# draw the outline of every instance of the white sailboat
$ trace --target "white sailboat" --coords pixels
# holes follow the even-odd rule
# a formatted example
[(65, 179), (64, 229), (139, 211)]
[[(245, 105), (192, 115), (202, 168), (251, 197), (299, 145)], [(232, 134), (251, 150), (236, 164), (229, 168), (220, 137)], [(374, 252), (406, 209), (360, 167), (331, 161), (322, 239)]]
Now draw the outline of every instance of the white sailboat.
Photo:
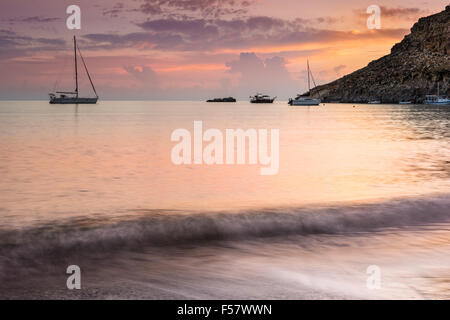
[(424, 104), (435, 105), (450, 105), (450, 98), (446, 95), (440, 95), (439, 84), (438, 82), (437, 91), (437, 95), (426, 95), (424, 102)]
[[(295, 97), (297, 98), (293, 99), (290, 98), (288, 104), (292, 106), (315, 106), (320, 104), (321, 103), (321, 99), (312, 98), (309, 96), (303, 96), (299, 94)], [(309, 95), (311, 91), (310, 84), (311, 78), (312, 80), (315, 88), (316, 86), (312, 73), (309, 66), (309, 60), (307, 60), (307, 64), (308, 82), (308, 89)]]
[[(76, 37), (74, 35), (73, 39), (74, 49), (74, 58), (75, 80), (75, 91), (58, 91), (54, 93), (49, 94), (50, 99), (49, 103), (52, 104), (96, 104), (98, 100), (98, 96), (85, 62), (80, 50), (77, 45), (76, 41)], [(80, 55), (82, 62), (95, 95), (95, 97), (79, 97), (78, 71), (77, 50)]]

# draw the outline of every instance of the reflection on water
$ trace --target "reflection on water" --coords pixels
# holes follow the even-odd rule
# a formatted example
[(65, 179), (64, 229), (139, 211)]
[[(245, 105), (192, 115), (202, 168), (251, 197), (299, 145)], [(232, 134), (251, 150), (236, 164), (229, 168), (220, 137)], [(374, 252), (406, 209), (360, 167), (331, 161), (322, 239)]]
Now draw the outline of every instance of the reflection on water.
[[(8, 212), (6, 222), (12, 223), (20, 220), (54, 218), (95, 213), (108, 215), (133, 209), (220, 209), (266, 207), (384, 198), (446, 192), (449, 188), (449, 109), (444, 107), (406, 106), (328, 105), (315, 108), (290, 108), (281, 102), (271, 106), (254, 106), (244, 102), (231, 105), (211, 105), (199, 102), (106, 102), (93, 106), (51, 106), (43, 102), (0, 102), (0, 162), (2, 207)], [(280, 128), (280, 170), (277, 176), (259, 176), (259, 167), (250, 165), (174, 166), (170, 159), (170, 151), (174, 144), (170, 140), (170, 133), (179, 127), (192, 130), (193, 120), (202, 120), (205, 128)]]
[[(120, 287), (134, 288), (136, 297), (165, 297), (216, 298), (219, 291), (226, 297), (282, 298), (319, 297), (441, 297), (447, 287), (449, 262), (445, 253), (448, 248), (448, 215), (446, 203), (450, 186), (450, 107), (328, 104), (317, 107), (289, 107), (283, 102), (259, 106), (243, 102), (213, 105), (200, 102), (102, 102), (94, 106), (58, 106), (40, 102), (0, 102), (0, 221), (1, 225), (0, 270), (35, 270), (29, 263), (43, 263), (43, 270), (65, 263), (70, 251), (95, 275), (91, 283), (103, 288), (102, 297), (130, 297)], [(170, 159), (172, 131), (179, 128), (193, 129), (193, 120), (202, 120), (204, 129), (280, 129), (280, 166), (278, 176), (260, 176), (259, 165), (174, 166)], [(368, 263), (384, 265), (390, 289), (379, 295), (358, 291)], [(116, 267), (108, 267), (98, 256), (106, 255)], [(116, 284), (106, 285), (108, 276), (118, 279)], [(433, 272), (440, 277), (433, 282), (426, 280)], [(179, 287), (169, 279), (179, 273)], [(329, 266), (329, 260), (340, 267), (334, 271)], [(58, 283), (51, 273), (49, 283)], [(191, 250), (179, 249), (180, 244), (188, 246)], [(412, 265), (396, 264), (400, 259)], [(162, 241), (166, 249), (157, 247)], [(212, 286), (216, 292), (205, 289)]]

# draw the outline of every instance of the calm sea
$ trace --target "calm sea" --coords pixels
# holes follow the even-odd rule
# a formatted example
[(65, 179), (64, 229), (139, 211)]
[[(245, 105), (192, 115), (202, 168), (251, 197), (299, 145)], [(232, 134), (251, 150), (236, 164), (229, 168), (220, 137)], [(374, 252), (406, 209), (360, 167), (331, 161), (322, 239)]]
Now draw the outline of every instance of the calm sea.
[[(247, 102), (207, 104), (203, 102), (103, 101), (96, 105), (50, 105), (45, 101), (1, 101), (0, 107), (0, 297), (87, 298), (293, 298), (450, 298), (450, 108), (425, 106), (327, 104), (316, 107), (290, 107), (284, 102), (267, 105), (253, 105)], [(171, 161), (172, 131), (181, 128), (194, 132), (194, 121), (202, 121), (204, 129), (275, 129), (279, 129), (279, 169), (276, 175), (260, 175), (261, 164), (225, 165), (176, 165)], [(83, 271), (83, 290), (67, 291), (65, 268), (70, 264), (79, 265)], [(367, 288), (368, 266), (376, 266), (381, 272), (381, 288)]]

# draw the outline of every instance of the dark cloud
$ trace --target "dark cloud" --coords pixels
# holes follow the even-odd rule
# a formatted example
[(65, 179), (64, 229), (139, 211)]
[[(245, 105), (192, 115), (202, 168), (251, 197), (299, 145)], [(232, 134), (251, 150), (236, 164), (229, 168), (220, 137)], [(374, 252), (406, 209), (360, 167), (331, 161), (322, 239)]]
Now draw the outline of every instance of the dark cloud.
[(63, 47), (66, 43), (66, 41), (62, 39), (58, 39), (42, 38), (37, 38), (32, 40), (35, 42), (41, 44), (51, 45), (54, 46)]
[(187, 34), (191, 37), (202, 37), (207, 36), (209, 37), (218, 35), (218, 27), (212, 24), (208, 23), (208, 21), (200, 19), (190, 20), (163, 19), (158, 19), (145, 22), (138, 25), (145, 30), (157, 32), (168, 32), (178, 34)]
[(19, 17), (8, 19), (9, 22), (31, 23), (47, 23), (56, 22), (61, 20), (61, 18), (54, 17), (36, 16), (31, 16), (29, 17)]
[(42, 44), (58, 46), (63, 46), (67, 43), (64, 40), (55, 38), (42, 38), (44, 37), (34, 38), (29, 36), (25, 36), (21, 35), (9, 30), (0, 30), (0, 41), (4, 46), (15, 47), (30, 47), (30, 46)]
[(0, 58), (9, 58), (21, 56), (26, 56), (33, 52), (52, 50), (64, 49), (66, 44), (65, 40), (53, 38), (42, 38), (44, 37), (34, 38), (29, 36), (25, 36), (21, 35), (9, 30), (0, 30)]
[(244, 50), (260, 46), (288, 45), (315, 42), (358, 40), (370, 37), (371, 39), (382, 38), (400, 38), (406, 33), (407, 29), (385, 29), (355, 33), (348, 31), (339, 31), (311, 28), (309, 20), (297, 19), (292, 21), (263, 16), (242, 19), (236, 18), (231, 20), (219, 19), (178, 19), (170, 18), (150, 20), (136, 24), (145, 31), (123, 35), (109, 34), (89, 34), (84, 38), (96, 42), (88, 44), (93, 48), (110, 48), (121, 47), (125, 45), (143, 48), (153, 48), (176, 51), (212, 51), (217, 49), (226, 48)]
[(386, 29), (363, 33), (355, 34), (351, 32), (310, 28), (311, 21), (303, 19), (297, 19), (293, 21), (264, 16), (256, 16), (242, 19), (236, 18), (231, 20), (217, 19), (188, 19), (182, 20), (170, 18), (166, 19), (151, 20), (138, 25), (146, 31), (150, 31), (154, 34), (179, 35), (182, 40), (177, 48), (183, 48), (183, 50), (213, 50), (219, 48), (227, 48), (244, 49), (256, 46), (274, 45), (295, 44), (313, 41), (320, 42), (339, 40), (361, 39), (369, 36), (373, 38), (386, 37), (402, 37), (407, 30), (401, 29)]
[(154, 15), (162, 15), (166, 13), (171, 13), (175, 12), (184, 13), (197, 14), (203, 17), (219, 17), (225, 15), (235, 15), (247, 12), (248, 7), (259, 0), (247, 0), (243, 1), (233, 0), (143, 0), (139, 10), (145, 14)]
[(123, 12), (125, 8), (125, 6), (123, 3), (119, 2), (118, 2), (111, 8), (104, 9), (102, 13), (105, 16), (114, 17), (118, 17), (119, 15), (119, 14)]
[(286, 26), (286, 22), (280, 19), (276, 19), (271, 17), (263, 16), (258, 16), (256, 17), (251, 17), (246, 20), (246, 28), (253, 30), (267, 31), (272, 30), (277, 28), (281, 28)]
[(0, 29), (0, 35), (13, 35), (16, 34), (12, 31), (4, 29)]
[(99, 34), (87, 34), (82, 38), (89, 41), (84, 41), (83, 45), (87, 50), (104, 49), (112, 49), (128, 47), (136, 47), (142, 49), (171, 50), (175, 50), (183, 51), (186, 45), (181, 35), (143, 32), (139, 32), (135, 33), (131, 33), (123, 35), (97, 33)]
[[(381, 12), (381, 18), (392, 18), (414, 19), (428, 13), (428, 11), (420, 8), (412, 7), (392, 7), (380, 6)], [(353, 12), (362, 19), (366, 19), (368, 16), (365, 9), (360, 9)]]
[(419, 16), (427, 12), (427, 11), (420, 8), (411, 7), (409, 8), (404, 8), (400, 7), (396, 8), (391, 8), (383, 6), (380, 6), (381, 12), (381, 14), (385, 17), (414, 17)]

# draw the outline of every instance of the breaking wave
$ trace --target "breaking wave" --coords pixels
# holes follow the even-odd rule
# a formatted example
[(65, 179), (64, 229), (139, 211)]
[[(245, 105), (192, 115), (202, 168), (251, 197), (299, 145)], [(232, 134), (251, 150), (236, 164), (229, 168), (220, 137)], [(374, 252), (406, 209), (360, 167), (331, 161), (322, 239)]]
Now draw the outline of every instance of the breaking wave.
[(447, 196), (422, 199), (405, 199), (373, 204), (340, 206), (328, 206), (308, 208), (281, 208), (234, 212), (202, 213), (192, 213), (158, 210), (140, 210), (120, 219), (116, 218), (114, 220), (82, 218), (50, 223), (26, 229), (0, 230), (0, 271), (7, 265), (16, 265), (22, 261), (45, 259), (49, 257), (53, 259), (78, 252), (110, 252), (126, 249), (140, 248), (144, 246), (159, 246), (193, 244), (206, 245), (212, 241), (229, 240), (230, 241), (293, 235), (328, 234), (342, 234), (360, 232), (373, 232), (383, 228), (398, 228), (436, 223), (445, 223), (450, 221), (450, 198)]

